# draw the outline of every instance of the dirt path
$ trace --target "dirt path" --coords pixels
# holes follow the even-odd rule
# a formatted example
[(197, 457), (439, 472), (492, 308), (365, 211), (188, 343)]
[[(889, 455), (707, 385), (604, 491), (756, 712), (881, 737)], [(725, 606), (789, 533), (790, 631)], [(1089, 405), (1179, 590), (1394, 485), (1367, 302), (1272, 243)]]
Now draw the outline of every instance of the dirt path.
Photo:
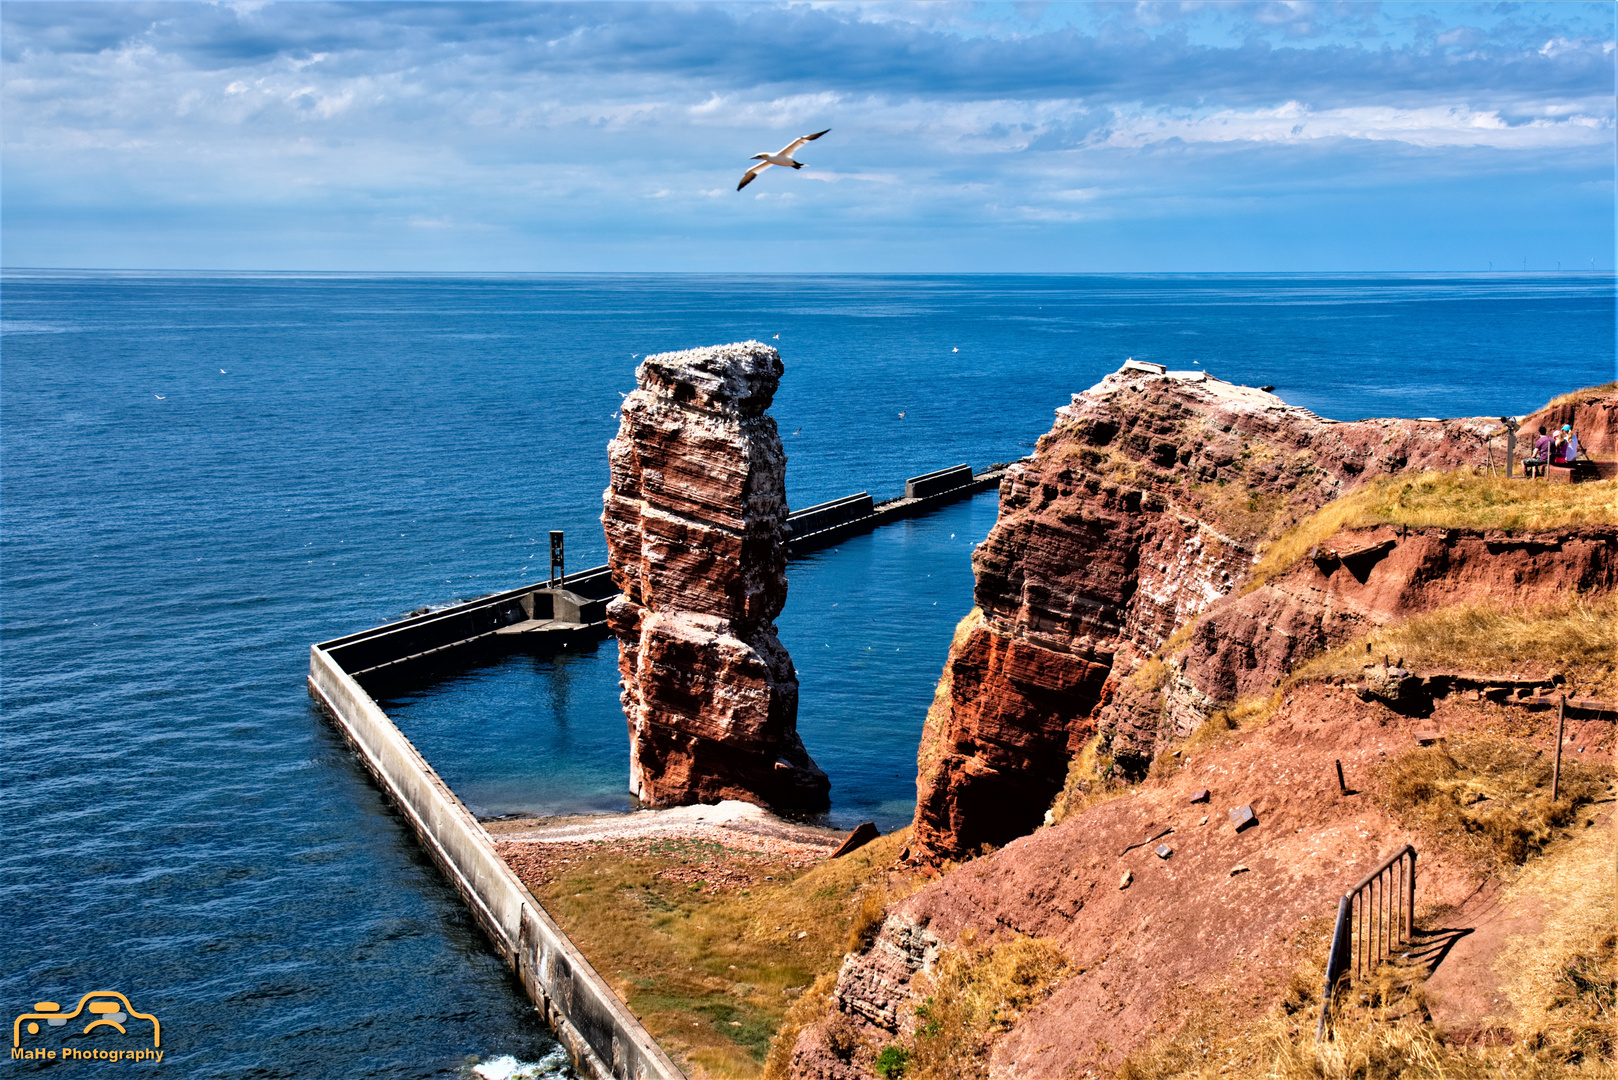
[(1426, 998), (1433, 1020), (1443, 1031), (1482, 1038), (1498, 1037), (1514, 1023), (1526, 1019), (1544, 997), (1541, 984), (1556, 973), (1540, 969), (1560, 955), (1558, 940), (1593, 942), (1602, 924), (1610, 925), (1614, 912), (1614, 867), (1618, 852), (1612, 795), (1603, 802), (1586, 808), (1563, 837), (1506, 883), (1491, 881), (1443, 920), (1444, 928), (1465, 931), (1426, 982)]

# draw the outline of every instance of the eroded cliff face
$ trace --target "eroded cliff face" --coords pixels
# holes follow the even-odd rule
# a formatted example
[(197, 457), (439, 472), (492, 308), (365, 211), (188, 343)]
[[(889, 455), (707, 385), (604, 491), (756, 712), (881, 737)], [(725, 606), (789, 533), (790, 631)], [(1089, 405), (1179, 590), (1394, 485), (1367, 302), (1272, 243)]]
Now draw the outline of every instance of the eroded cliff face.
[(1013, 465), (1002, 484), (1000, 519), (974, 557), (976, 613), (961, 625), (924, 732), (919, 758), (916, 840), (922, 856), (959, 857), (1035, 829), (1063, 784), (1069, 760), (1093, 734), (1124, 673), (1245, 579), (1259, 545), (1365, 480), (1410, 468), (1449, 469), (1484, 458), (1484, 442), (1500, 432), (1498, 420), (1332, 422), (1260, 390), (1232, 385), (1198, 372), (1164, 372), (1152, 366), (1129, 364), (1064, 406), (1030, 458)]
[(1251, 591), (1215, 605), (1193, 625), (1187, 643), (1171, 660), (1184, 682), (1206, 699), (1225, 705), (1264, 692), (1312, 656), (1394, 622), (1450, 606), (1492, 598), (1518, 604), (1542, 604), (1570, 595), (1603, 595), (1618, 588), (1618, 528), (1595, 526), (1534, 535), (1507, 535), (1459, 529), (1408, 529), (1392, 527), (1344, 530), (1285, 573)]
[(786, 603), (785, 457), (773, 419), (766, 414), (783, 369), (775, 348), (751, 342), (648, 356), (637, 370), (638, 388), (624, 400), (618, 436), (609, 444), (610, 478), (602, 515), (612, 573), (621, 593), (608, 607), (608, 621), (620, 644), (621, 695), (631, 743), (631, 792), (647, 805), (666, 806), (737, 799), (780, 808), (823, 808), (830, 784), (807, 754), (796, 732), (798, 685), (791, 659), (777, 638), (773, 619)]

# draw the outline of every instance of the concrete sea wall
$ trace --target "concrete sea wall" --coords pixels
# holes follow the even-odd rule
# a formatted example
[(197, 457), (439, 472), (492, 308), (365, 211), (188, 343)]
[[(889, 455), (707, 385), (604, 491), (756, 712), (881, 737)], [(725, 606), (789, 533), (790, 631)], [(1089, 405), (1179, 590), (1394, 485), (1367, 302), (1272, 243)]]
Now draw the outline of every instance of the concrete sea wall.
[(376, 780), (410, 824), (424, 848), (462, 896), (478, 922), (538, 1006), (582, 1073), (599, 1080), (683, 1080), (683, 1075), (495, 851), (484, 829), (369, 695), (319, 644), (311, 648), (309, 691), (331, 717)]

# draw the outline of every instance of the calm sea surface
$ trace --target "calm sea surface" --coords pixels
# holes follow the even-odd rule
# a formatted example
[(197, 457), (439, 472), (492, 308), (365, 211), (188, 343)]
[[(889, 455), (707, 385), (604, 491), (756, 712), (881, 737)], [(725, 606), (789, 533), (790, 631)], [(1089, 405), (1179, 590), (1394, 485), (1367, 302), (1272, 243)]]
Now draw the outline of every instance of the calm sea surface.
[[(460, 904), (305, 695), (309, 643), (544, 577), (546, 530), (567, 531), (570, 569), (605, 561), (598, 515), (619, 395), (633, 387), (635, 355), (754, 337), (779, 345), (788, 370), (774, 409), (789, 454), (789, 500), (798, 507), (868, 488), (878, 499), (899, 493), (904, 477), (964, 460), (979, 468), (1026, 454), (1060, 405), (1132, 356), (1260, 385), (1326, 416), (1517, 414), (1569, 389), (1615, 378), (1613, 282), (1596, 277), (401, 277), (11, 273), (0, 292), (0, 776), (5, 842), (0, 854), (0, 1006), (12, 1010), (114, 988), (163, 1021), (166, 1071), (185, 1077), (462, 1076), (475, 1059), (542, 1060), (555, 1046)], [(831, 823), (902, 824), (913, 806), (915, 741), (955, 623), (970, 607), (970, 553), (996, 516), (992, 493), (794, 562), (780, 631), (803, 680), (800, 732), (833, 784)], [(387, 704), (401, 725), (477, 813), (627, 808), (625, 730), (617, 702), (614, 645), (550, 660), (519, 657)], [(123, 1075), (132, 1067), (80, 1064), (76, 1075)]]

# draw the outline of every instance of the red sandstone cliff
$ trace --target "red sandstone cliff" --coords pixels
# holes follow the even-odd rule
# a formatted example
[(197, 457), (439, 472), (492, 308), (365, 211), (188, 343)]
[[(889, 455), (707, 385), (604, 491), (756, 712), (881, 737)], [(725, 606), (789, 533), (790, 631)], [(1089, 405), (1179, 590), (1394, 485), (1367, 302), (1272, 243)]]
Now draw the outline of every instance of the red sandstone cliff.
[(1036, 827), (1063, 783), (1070, 757), (1089, 739), (1122, 674), (1245, 578), (1258, 545), (1366, 479), (1402, 470), (1484, 462), (1488, 439), (1497, 458), (1503, 451), (1498, 420), (1330, 422), (1263, 391), (1232, 385), (1198, 372), (1166, 373), (1151, 365), (1128, 364), (1063, 407), (1031, 457), (1012, 466), (1001, 486), (1000, 519), (974, 557), (976, 608), (950, 653), (919, 753), (916, 840), (924, 856), (956, 857), (1021, 836)]
[[(827, 1016), (802, 1028), (793, 1045), (791, 1074), (801, 1080), (865, 1078), (879, 1049), (913, 1035), (934, 960), (947, 947), (1027, 935), (1055, 942), (1070, 965), (1053, 992), (992, 1043), (989, 1077), (1105, 1076), (1155, 1036), (1173, 1033), (1193, 1012), (1240, 1024), (1279, 999), (1299, 961), (1324, 949), (1319, 936), (1344, 889), (1389, 852), (1414, 839), (1376, 799), (1338, 789), (1338, 762), (1352, 784), (1375, 783), (1378, 764), (1417, 745), (1420, 729), (1493, 730), (1489, 707), (1452, 697), (1425, 705), (1435, 712), (1418, 721), (1335, 679), (1293, 686), (1267, 722), (1149, 775), (1136, 787), (1035, 832), (1075, 750), (1099, 730), (1114, 759), (1136, 774), (1219, 705), (1263, 693), (1314, 653), (1409, 616), (1485, 598), (1520, 604), (1618, 591), (1618, 526), (1597, 524), (1529, 535), (1435, 528), (1345, 529), (1258, 587), (1240, 594), (1258, 546), (1365, 479), (1406, 469), (1484, 463), (1487, 438), (1498, 466), (1503, 445), (1499, 421), (1370, 421), (1336, 425), (1261, 393), (1209, 380), (1125, 369), (1073, 401), (1030, 459), (1015, 466), (1002, 486), (1001, 519), (975, 557), (978, 607), (960, 624), (922, 740), (916, 833), (922, 855), (960, 856), (985, 843), (1003, 846), (948, 873), (890, 909), (872, 947), (844, 958)], [(1477, 885), (1477, 871), (1464, 854), (1422, 837), (1420, 906), (1459, 904)], [(1142, 687), (1123, 676), (1182, 627), (1160, 686)], [(1611, 762), (1611, 727), (1593, 723), (1574, 736), (1582, 761)], [(1618, 401), (1611, 393), (1577, 401), (1576, 427), (1594, 432)], [(1238, 832), (1225, 812), (1250, 805), (1257, 822)]]
[[(1187, 645), (1173, 658), (1185, 684), (1206, 699), (1223, 705), (1267, 691), (1297, 666), (1318, 653), (1392, 623), (1451, 605), (1491, 598), (1538, 605), (1570, 594), (1601, 595), (1618, 588), (1618, 529), (1608, 526), (1573, 528), (1537, 535), (1511, 535), (1456, 529), (1411, 529), (1386, 527), (1340, 531), (1314, 555), (1245, 595), (1218, 603), (1193, 624)], [(1189, 734), (1183, 721), (1177, 736)]]
[(773, 619), (785, 604), (785, 457), (773, 419), (766, 414), (783, 369), (775, 348), (751, 342), (648, 356), (637, 370), (638, 387), (623, 403), (620, 430), (609, 446), (610, 476), (602, 517), (614, 580), (622, 594), (608, 606), (608, 621), (619, 641), (622, 700), (631, 739), (631, 793), (653, 807), (741, 799), (767, 806), (818, 809), (827, 805), (828, 780), (808, 756), (796, 732), (798, 685), (791, 659), (777, 638)]
[[(1070, 964), (1051, 994), (995, 1039), (988, 1056), (988, 1077), (1006, 1080), (1110, 1076), (1126, 1056), (1198, 1015), (1236, 1026), (1254, 1018), (1283, 996), (1300, 960), (1321, 956), (1338, 899), (1365, 871), (1409, 841), (1420, 845), (1418, 912), (1459, 904), (1475, 891), (1479, 878), (1466, 856), (1404, 827), (1374, 798), (1339, 793), (1334, 765), (1340, 761), (1352, 785), (1371, 781), (1378, 763), (1416, 747), (1419, 730), (1436, 725), (1451, 733), (1495, 722), (1484, 706), (1450, 697), (1425, 719), (1405, 717), (1334, 682), (1300, 685), (1266, 725), (1236, 733), (1175, 771), (962, 866), (890, 908), (871, 949), (845, 958), (825, 1017), (802, 1029), (794, 1043), (791, 1074), (797, 1080), (868, 1080), (874, 1054), (914, 1033), (937, 955), (970, 932), (978, 944), (1020, 936), (1048, 938)], [(1583, 762), (1611, 764), (1611, 724), (1583, 723), (1566, 751)], [(1257, 813), (1253, 826), (1235, 831), (1226, 811), (1246, 804)], [(1317, 1003), (1294, 1021), (1312, 1033)], [(1200, 788), (1212, 792), (1207, 802), (1191, 802)], [(1172, 850), (1166, 859), (1155, 853), (1158, 842)]]

